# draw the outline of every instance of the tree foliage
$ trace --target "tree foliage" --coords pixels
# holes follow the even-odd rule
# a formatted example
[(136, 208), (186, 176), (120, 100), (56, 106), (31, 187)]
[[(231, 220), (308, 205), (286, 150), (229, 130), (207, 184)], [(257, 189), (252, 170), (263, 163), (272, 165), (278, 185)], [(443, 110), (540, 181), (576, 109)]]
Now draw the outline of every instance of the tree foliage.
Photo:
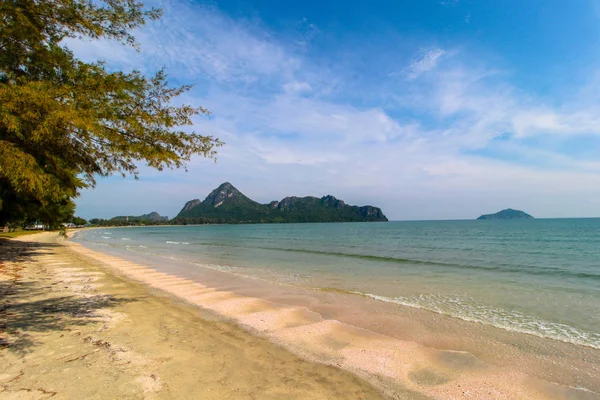
[(71, 221), (74, 225), (79, 226), (85, 225), (89, 222), (88, 221), (80, 217), (76, 216), (74, 217), (73, 217)]
[(211, 158), (215, 156), (215, 148), (223, 144), (218, 139), (183, 130), (184, 125), (192, 125), (192, 116), (209, 113), (204, 108), (185, 105), (173, 106), (173, 99), (188, 90), (190, 86), (170, 87), (164, 69), (149, 78), (138, 72), (109, 71), (103, 62), (87, 63), (77, 59), (64, 43), (69, 38), (111, 39), (124, 45), (137, 46), (131, 31), (149, 21), (160, 17), (161, 10), (144, 8), (142, 4), (134, 0), (3, 0), (0, 4), (0, 224), (32, 216), (41, 210), (51, 211), (54, 204), (65, 204), (77, 196), (81, 189), (95, 185), (95, 176), (106, 176), (116, 173), (137, 175), (139, 163), (158, 169), (183, 167), (194, 153)]

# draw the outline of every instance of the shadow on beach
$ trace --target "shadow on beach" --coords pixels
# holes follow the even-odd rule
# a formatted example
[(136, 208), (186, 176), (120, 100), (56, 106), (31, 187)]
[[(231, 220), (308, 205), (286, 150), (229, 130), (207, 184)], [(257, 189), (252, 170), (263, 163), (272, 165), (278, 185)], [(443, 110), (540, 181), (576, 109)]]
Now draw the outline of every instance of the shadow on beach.
[(31, 261), (33, 257), (45, 254), (51, 254), (51, 250), (60, 246), (59, 244), (53, 243), (44, 243), (28, 241), (14, 240), (4, 238), (0, 238), (0, 269), (5, 262), (24, 262)]
[(42, 255), (52, 255), (59, 245), (52, 243), (38, 243), (0, 239), (0, 349), (18, 353), (27, 353), (38, 343), (30, 337), (32, 332), (62, 331), (67, 332), (81, 326), (100, 321), (97, 310), (111, 308), (123, 303), (135, 301), (127, 298), (116, 298), (111, 295), (103, 294), (79, 296), (68, 290), (69, 284), (56, 279), (49, 278), (44, 266), (35, 262), (34, 257)]

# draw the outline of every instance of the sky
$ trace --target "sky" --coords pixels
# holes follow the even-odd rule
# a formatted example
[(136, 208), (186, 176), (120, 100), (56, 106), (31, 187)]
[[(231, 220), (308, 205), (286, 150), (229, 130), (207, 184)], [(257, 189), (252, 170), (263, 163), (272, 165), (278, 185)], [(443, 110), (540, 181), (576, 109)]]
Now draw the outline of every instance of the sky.
[(227, 143), (219, 151), (217, 162), (195, 157), (184, 170), (155, 171), (140, 163), (140, 180), (118, 176), (99, 179), (95, 188), (85, 190), (77, 200), (77, 214), (86, 218), (144, 214), (153, 210), (173, 218), (188, 200), (205, 197), (220, 184), (227, 180), (252, 199), (263, 203), (289, 196), (320, 196), (331, 194), (351, 204), (379, 206), (391, 220), (469, 219), (505, 208), (521, 209), (537, 217), (600, 217), (600, 0), (501, 0), (277, 1), (271, 0), (239, 1), (145, 0), (145, 5), (163, 7), (164, 16), (135, 31), (140, 51), (107, 40), (71, 40), (65, 44), (85, 61), (104, 60), (110, 69), (139, 70), (148, 75), (165, 66), (172, 85), (193, 84), (194, 88), (176, 101), (208, 108), (212, 115), (195, 117), (193, 131), (214, 136)]

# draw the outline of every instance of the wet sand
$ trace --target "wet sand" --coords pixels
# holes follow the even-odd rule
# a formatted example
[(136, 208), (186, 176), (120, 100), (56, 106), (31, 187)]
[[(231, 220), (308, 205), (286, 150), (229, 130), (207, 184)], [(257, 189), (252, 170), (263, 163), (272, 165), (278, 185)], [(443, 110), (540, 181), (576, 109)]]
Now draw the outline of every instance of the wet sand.
[[(311, 299), (284, 287), (281, 293), (264, 297), (252, 295), (253, 290), (230, 284), (207, 285), (197, 280), (184, 279), (172, 273), (159, 272), (143, 265), (87, 249), (75, 243), (67, 243), (65, 247), (52, 248), (75, 259), (86, 271), (93, 265), (92, 272), (103, 273), (102, 279), (117, 273), (120, 285), (139, 287), (139, 291), (155, 288), (153, 307), (160, 309), (166, 300), (172, 302), (175, 295), (190, 305), (191, 318), (174, 320), (172, 330), (185, 331), (191, 322), (211, 326), (225, 324), (246, 338), (251, 336), (214, 316), (223, 317), (255, 335), (252, 340), (263, 338), (282, 347), (321, 368), (329, 368), (365, 390), (372, 388), (350, 375), (344, 375), (343, 370), (350, 371), (392, 398), (418, 399), (423, 398), (520, 399), (597, 399), (594, 393), (552, 383), (534, 374), (528, 374), (526, 368), (494, 363), (465, 351), (456, 351), (456, 342), (443, 344), (444, 331), (451, 326), (442, 322), (435, 331), (437, 319), (429, 324), (421, 318), (410, 319), (406, 316), (388, 325), (398, 328), (393, 332), (383, 334), (360, 328), (368, 325), (357, 315), (353, 322), (349, 312), (341, 313), (338, 294), (328, 292), (329, 301), (316, 301), (309, 309), (305, 303)], [(322, 398), (368, 398), (376, 392), (361, 393), (353, 389), (345, 393), (323, 392)], [(492, 341), (486, 342), (485, 333), (475, 329), (473, 336), (467, 339), (483, 346), (498, 344)], [(286, 395), (287, 398), (318, 398), (319, 394), (310, 389), (297, 395)], [(283, 375), (291, 379), (303, 381), (301, 372), (287, 371)], [(331, 383), (336, 390), (348, 390), (349, 384), (339, 380)], [(198, 330), (192, 329), (186, 331), (188, 340), (200, 340)], [(234, 365), (224, 374), (229, 377), (239, 374), (242, 366)], [(593, 359), (582, 360), (582, 367), (599, 367)], [(54, 268), (65, 268), (59, 259), (45, 258), (46, 262), (55, 263)], [(518, 359), (514, 351), (505, 357), (513, 356), (515, 366), (527, 361)], [(262, 389), (254, 393), (256, 398), (270, 398)], [(342, 314), (353, 324), (339, 322), (335, 317)], [(130, 278), (146, 286), (135, 285), (119, 277)], [(273, 367), (272, 360), (265, 360), (265, 368)], [(253, 356), (263, 358), (261, 348)], [(586, 375), (595, 376), (596, 372), (587, 370)], [(170, 369), (166, 373), (177, 374), (176, 370)], [(272, 347), (293, 357), (279, 347)], [(257, 283), (256, 294), (262, 289)], [(224, 386), (231, 389), (231, 381)], [(113, 331), (120, 325), (105, 330)], [(245, 343), (239, 343), (240, 348), (244, 349)], [(160, 330), (156, 326), (148, 331)], [(263, 346), (270, 347), (263, 339)], [(144, 351), (155, 350), (153, 346)]]
[[(120, 250), (102, 247), (97, 251), (108, 252), (118, 260), (122, 258), (172, 277), (184, 278), (222, 296), (224, 301), (229, 299), (244, 304), (252, 304), (252, 311), (262, 311), (271, 316), (281, 307), (287, 312), (291, 306), (306, 325), (324, 320), (337, 321), (351, 328), (361, 328), (379, 338), (396, 339), (393, 343), (407, 343), (426, 350), (444, 350), (454, 356), (465, 354), (471, 364), (481, 365), (503, 376), (505, 383), (514, 375), (526, 380), (525, 384), (542, 392), (542, 398), (577, 399), (598, 398), (592, 392), (600, 393), (600, 350), (532, 335), (509, 331), (484, 324), (472, 322), (425, 310), (393, 304), (335, 289), (314, 289), (275, 283), (214, 268), (200, 259), (191, 262), (174, 258), (143, 254), (138, 251)], [(301, 354), (305, 353), (325, 359), (340, 355), (342, 347), (334, 338), (343, 334), (331, 328), (324, 336), (332, 345), (330, 349), (315, 349), (314, 338), (304, 345), (301, 338), (286, 337), (283, 345)], [(418, 370), (398, 375), (386, 371), (392, 381), (408, 386), (417, 383), (417, 390), (433, 393), (433, 388), (421, 388), (424, 376), (432, 376), (431, 371)], [(247, 328), (275, 341), (282, 341), (281, 335), (287, 334), (281, 327), (271, 328), (258, 321), (243, 322), (246, 317), (231, 316)], [(452, 374), (470, 374), (469, 370), (461, 371), (461, 367), (468, 362), (452, 362)], [(446, 378), (432, 380), (437, 387), (443, 383), (452, 385), (454, 381)], [(399, 369), (392, 360), (383, 369)], [(358, 372), (368, 376), (373, 374), (364, 366)], [(213, 307), (210, 299), (203, 307)], [(447, 355), (440, 358), (446, 361)], [(216, 312), (225, 312), (216, 308)]]
[(369, 384), (338, 368), (306, 361), (282, 348), (250, 334), (212, 312), (191, 305), (166, 292), (126, 279), (117, 271), (72, 250), (68, 247), (54, 243), (56, 234), (42, 234), (14, 240), (0, 240), (0, 399), (263, 399), (323, 399), (342, 398), (379, 399), (383, 396)]

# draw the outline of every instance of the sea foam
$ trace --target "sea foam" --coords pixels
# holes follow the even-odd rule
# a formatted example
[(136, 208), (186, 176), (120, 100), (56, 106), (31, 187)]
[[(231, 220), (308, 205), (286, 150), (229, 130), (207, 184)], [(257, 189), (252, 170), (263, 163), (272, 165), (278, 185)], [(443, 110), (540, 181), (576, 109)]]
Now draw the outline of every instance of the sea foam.
[(375, 294), (352, 291), (351, 293), (363, 296), (384, 302), (431, 311), (467, 321), (486, 324), (508, 331), (523, 333), (556, 340), (600, 349), (600, 334), (583, 331), (562, 323), (547, 321), (524, 314), (518, 311), (508, 311), (501, 308), (494, 308), (476, 302), (472, 299), (455, 296), (447, 296), (432, 294), (404, 297), (388, 297)]

